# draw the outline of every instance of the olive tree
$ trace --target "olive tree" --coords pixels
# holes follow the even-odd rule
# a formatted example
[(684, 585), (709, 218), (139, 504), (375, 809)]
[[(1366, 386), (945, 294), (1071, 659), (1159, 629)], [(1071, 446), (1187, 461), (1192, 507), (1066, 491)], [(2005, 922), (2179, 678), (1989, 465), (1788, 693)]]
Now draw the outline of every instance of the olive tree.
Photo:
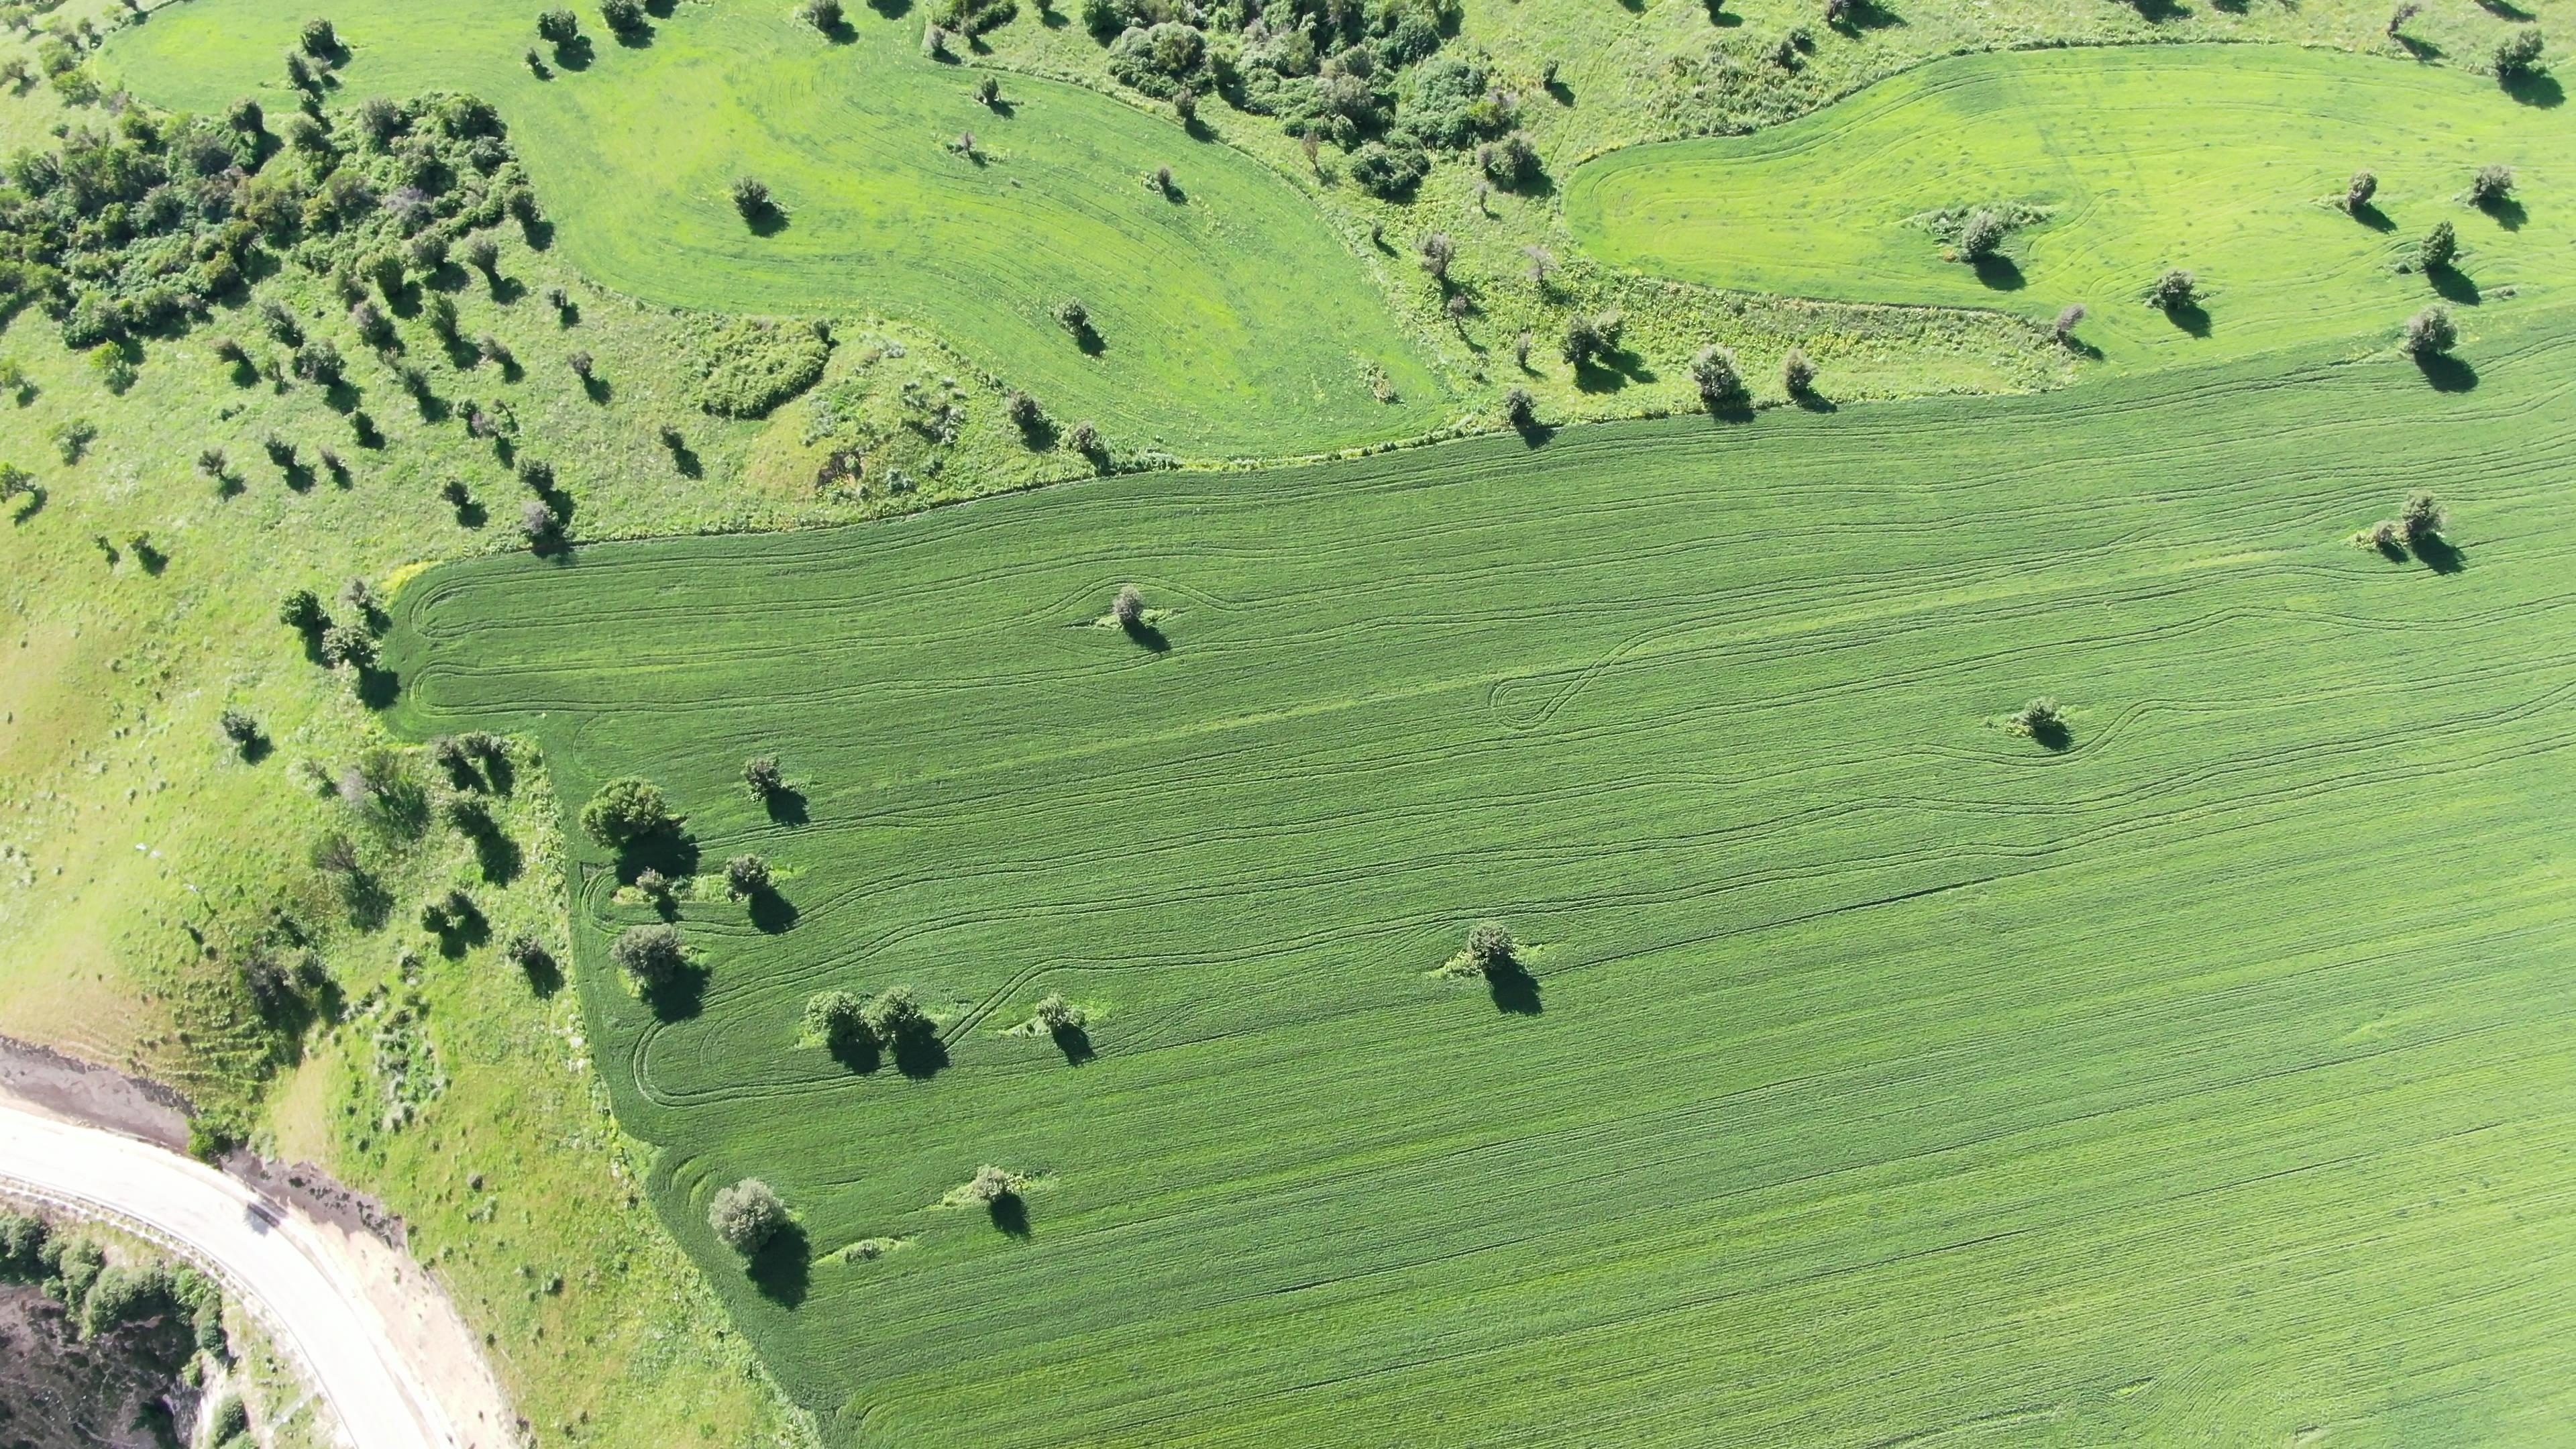
[(580, 819), (585, 833), (602, 846), (619, 851), (677, 824), (661, 789), (645, 780), (632, 776), (611, 780), (600, 787), (582, 809)]
[(688, 950), (677, 927), (666, 923), (629, 926), (612, 942), (611, 958), (639, 987), (649, 990), (665, 986), (677, 979), (688, 966)]
[(746, 1178), (716, 1192), (710, 1202), (708, 1221), (711, 1229), (726, 1246), (746, 1257), (756, 1254), (786, 1226), (790, 1218), (784, 1202), (770, 1186), (760, 1179)]

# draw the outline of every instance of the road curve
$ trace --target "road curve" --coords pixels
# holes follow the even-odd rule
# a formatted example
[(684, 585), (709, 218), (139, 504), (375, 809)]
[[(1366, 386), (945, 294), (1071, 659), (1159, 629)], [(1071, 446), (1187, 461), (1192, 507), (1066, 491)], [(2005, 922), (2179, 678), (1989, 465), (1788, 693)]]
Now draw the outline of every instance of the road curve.
[(70, 1125), (0, 1102), (0, 1186), (140, 1225), (214, 1269), (230, 1291), (254, 1298), (252, 1309), (283, 1352), (301, 1368), (357, 1449), (460, 1449), (498, 1441), (499, 1424), (464, 1433), (409, 1366), (345, 1257), (331, 1249), (320, 1228), (298, 1211), (265, 1202), (247, 1186), (191, 1159), (101, 1129)]

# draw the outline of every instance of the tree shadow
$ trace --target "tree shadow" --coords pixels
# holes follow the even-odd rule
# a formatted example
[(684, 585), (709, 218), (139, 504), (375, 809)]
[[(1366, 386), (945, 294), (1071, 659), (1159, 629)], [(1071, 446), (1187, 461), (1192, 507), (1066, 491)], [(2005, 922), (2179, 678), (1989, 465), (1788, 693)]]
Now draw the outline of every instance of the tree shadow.
[(2377, 232), (2386, 233), (2394, 231), (2397, 224), (2371, 202), (2363, 202), (2346, 208), (2348, 214), (2365, 226)]
[(803, 1227), (791, 1222), (779, 1228), (745, 1264), (746, 1275), (764, 1297), (792, 1309), (807, 1297), (811, 1275), (811, 1250), (809, 1237)]
[(1838, 413), (1838, 405), (1812, 387), (1792, 396), (1792, 402), (1802, 410), (1820, 414)]
[(147, 539), (139, 535), (129, 541), (129, 548), (136, 561), (146, 575), (158, 577), (165, 571), (170, 557)]
[(2415, 555), (2437, 574), (2456, 574), (2466, 567), (2464, 554), (2440, 534), (2428, 534), (2412, 539)]
[(2072, 747), (2071, 732), (2062, 720), (2048, 720), (2027, 725), (2027, 735), (2033, 742), (2054, 753), (2062, 753)]
[(40, 486), (33, 486), (26, 490), (8, 504), (13, 526), (21, 525), (32, 519), (44, 509), (48, 500), (48, 491)]
[(1033, 1235), (1025, 1201), (1018, 1192), (1005, 1192), (990, 1201), (987, 1205), (988, 1218), (996, 1229), (1015, 1239), (1026, 1240)]
[(1533, 418), (1525, 422), (1514, 424), (1514, 429), (1527, 448), (1534, 450), (1543, 446), (1552, 439), (1556, 431), (1554, 427)]
[(1134, 622), (1122, 624), (1121, 629), (1131, 641), (1157, 655), (1168, 653), (1171, 647), (1169, 639), (1161, 629), (1153, 624), (1140, 619)]
[(550, 952), (529, 956), (522, 964), (522, 970), (535, 994), (541, 998), (552, 998), (563, 986), (563, 974)]
[(381, 711), (391, 706), (400, 694), (400, 683), (398, 677), (390, 671), (372, 668), (358, 670), (354, 691), (356, 697), (363, 706), (372, 711)]
[(684, 477), (695, 479), (703, 475), (702, 461), (696, 452), (684, 444), (670, 450), (675, 467)]
[(386, 446), (386, 440), (369, 413), (362, 410), (350, 412), (348, 417), (355, 445), (365, 450), (380, 451)]
[(2412, 557), (2406, 547), (2393, 537), (2382, 536), (2374, 538), (2373, 547), (2386, 561), (2393, 563), (2404, 563)]
[(1972, 266), (1981, 284), (1995, 291), (2018, 291), (2026, 285), (2026, 279), (2017, 264), (2009, 257), (2000, 253), (1989, 253), (1974, 260)]
[(1050, 1035), (1056, 1047), (1061, 1051), (1069, 1065), (1080, 1066), (1092, 1060), (1097, 1054), (1085, 1028), (1077, 1024), (1068, 1024), (1051, 1029)]
[(748, 916), (753, 925), (765, 934), (780, 934), (791, 928), (799, 918), (799, 910), (782, 895), (774, 890), (763, 890), (753, 894), (747, 901)]
[(2545, 72), (2529, 72), (2501, 82), (2502, 88), (2514, 101), (2538, 108), (2555, 108), (2565, 101), (2565, 92), (2561, 82), (2554, 76)]
[(2423, 354), (2415, 358), (2416, 364), (2430, 385), (2437, 391), (2448, 393), (2466, 392), (2478, 386), (2479, 377), (2474, 368), (2465, 361), (2449, 354)]
[(1703, 0), (1708, 21), (1713, 27), (1730, 29), (1740, 27), (1743, 23), (1742, 18), (1727, 12), (1722, 8), (1726, 0)]
[(2408, 52), (2411, 58), (2420, 63), (2436, 63), (2446, 54), (2442, 48), (2432, 42), (2401, 34), (2390, 37)]
[(710, 973), (703, 965), (692, 962), (680, 966), (668, 979), (644, 985), (640, 997), (658, 1020), (667, 1023), (693, 1019), (702, 1012), (705, 986)]
[(614, 397), (614, 387), (608, 380), (594, 373), (579, 379), (583, 391), (588, 401), (596, 405), (607, 405)]
[(2470, 277), (2454, 268), (2447, 266), (2425, 268), (2424, 275), (2435, 292), (2447, 301), (2462, 305), (2477, 306), (2482, 299), (2482, 291)]
[(868, 7), (881, 17), (890, 20), (900, 19), (909, 13), (912, 7), (911, 0), (868, 0)]
[(1517, 960), (1507, 960), (1486, 970), (1485, 976), (1494, 1005), (1502, 1013), (1517, 1015), (1537, 1015), (1543, 1011), (1539, 984)]
[(2479, 209), (2493, 219), (2507, 231), (2519, 231), (2527, 220), (2528, 214), (2524, 205), (2517, 198), (2507, 195), (2493, 198), (2479, 204)]
[(649, 23), (640, 21), (624, 29), (613, 31), (614, 39), (621, 48), (638, 49), (648, 48), (654, 43), (657, 28)]
[(784, 231), (789, 225), (789, 213), (782, 207), (772, 204), (765, 204), (745, 217), (746, 226), (754, 235), (766, 238)]
[(2480, 7), (2498, 18), (2515, 23), (2528, 23), (2536, 18), (2534, 13), (2502, 0), (2476, 0)]
[(1848, 35), (1906, 25), (1904, 17), (1891, 9), (1868, 0), (1849, 0), (1840, 23), (1832, 27)]
[(888, 1045), (888, 1052), (897, 1070), (904, 1076), (917, 1080), (928, 1080), (950, 1065), (950, 1056), (945, 1045), (930, 1026), (924, 1025), (904, 1032)]
[(807, 796), (792, 786), (782, 785), (764, 794), (762, 802), (766, 813), (771, 822), (788, 825), (803, 825), (809, 821)]
[(882, 1066), (884, 1059), (882, 1046), (873, 1034), (860, 1030), (847, 1039), (830, 1046), (829, 1051), (834, 1060), (846, 1069), (861, 1074), (872, 1074)]
[(2161, 309), (2170, 322), (2185, 333), (2197, 339), (2206, 339), (2211, 333), (2211, 320), (2207, 310), (2197, 302), (2186, 302)]
[(673, 881), (695, 876), (700, 857), (699, 847), (686, 831), (676, 827), (666, 827), (649, 835), (630, 841), (620, 853), (618, 860), (618, 877), (621, 883), (631, 885), (644, 870), (655, 870)]
[(352, 926), (362, 932), (371, 933), (382, 928), (390, 918), (393, 898), (379, 879), (363, 869), (351, 869), (339, 874), (338, 885), (340, 898)]
[(496, 828), (477, 833), (473, 842), (479, 870), (483, 879), (496, 886), (506, 886), (516, 879), (524, 870), (524, 851), (503, 831)]

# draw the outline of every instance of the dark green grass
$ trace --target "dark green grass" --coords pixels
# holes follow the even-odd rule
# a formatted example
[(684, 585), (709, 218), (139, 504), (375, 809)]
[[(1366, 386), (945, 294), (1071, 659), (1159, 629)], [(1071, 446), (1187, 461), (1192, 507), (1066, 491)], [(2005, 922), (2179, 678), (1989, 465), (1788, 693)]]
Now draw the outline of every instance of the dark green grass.
[[(1999, 400), (1637, 424), (1264, 475), (1111, 480), (854, 531), (598, 546), (561, 565), (501, 557), (435, 569), (397, 599), (402, 727), (532, 732), (567, 802), (630, 770), (667, 784), (709, 863), (755, 848), (779, 866), (792, 924), (712, 899), (679, 910), (710, 971), (701, 996), (660, 1020), (610, 977), (607, 937), (649, 916), (586, 849), (576, 865), (577, 981), (621, 1120), (666, 1151), (651, 1190), (782, 1378), (844, 1444), (1878, 1443), (1956, 1433), (2038, 1443), (2277, 1442), (2325, 1426), (2343, 1443), (2532, 1442), (2569, 1414), (2569, 997), (2576, 600), (2576, 343), (2555, 311), (2490, 336), (2453, 372), (2321, 356)], [(806, 993), (912, 982), (944, 1017), (944, 1070), (856, 1072), (793, 1042)], [(801, 1248), (742, 1271), (703, 1228), (707, 1195), (745, 1174), (776, 1183), (802, 1216)], [(2395, 561), (2346, 540), (2427, 483), (2457, 510), (2450, 550)], [(1429, 976), (1481, 916), (1519, 931), (1535, 982), (1498, 990)], [(1022, 1236), (937, 1200), (983, 1162), (1037, 1175)], [(1004, 1030), (1051, 990), (1092, 1007), (1088, 1063)], [(745, 755), (775, 750), (802, 791), (804, 824), (771, 820), (734, 783)], [(1091, 623), (1129, 578), (1160, 608), (1160, 649)], [(2040, 693), (2072, 710), (2061, 751), (2008, 733), (2003, 716)], [(881, 1235), (912, 1241), (872, 1262), (836, 1252)]]

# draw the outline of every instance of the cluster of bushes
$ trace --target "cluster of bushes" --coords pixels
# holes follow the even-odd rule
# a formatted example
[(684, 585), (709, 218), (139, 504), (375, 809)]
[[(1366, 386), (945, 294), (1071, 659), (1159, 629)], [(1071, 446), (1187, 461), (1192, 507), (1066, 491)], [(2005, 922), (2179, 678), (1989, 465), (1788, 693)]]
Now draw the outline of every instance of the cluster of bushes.
[(1148, 95), (1172, 100), (1186, 121), (1201, 96), (1217, 93), (1248, 113), (1276, 116), (1290, 134), (1306, 138), (1310, 150), (1327, 141), (1349, 152), (1348, 173), (1354, 183), (1376, 195), (1401, 198), (1427, 174), (1434, 153), (1478, 149), (1478, 160), (1494, 184), (1510, 187), (1537, 176), (1536, 150), (1513, 128), (1516, 102), (1497, 89), (1483, 63), (1442, 49), (1458, 20), (1457, 0), (1268, 0), (1239, 0), (1207, 8), (1174, 0), (1084, 0), (1081, 18), (1108, 51), (1108, 69), (1118, 81)]
[(190, 1322), (198, 1348), (221, 1359), (231, 1353), (222, 1324), (222, 1296), (215, 1284), (191, 1266), (156, 1263), (110, 1265), (98, 1243), (85, 1237), (57, 1232), (43, 1219), (0, 1208), (0, 1280), (33, 1285), (64, 1306), (85, 1337), (94, 1337), (119, 1327), (175, 1315)]
[[(107, 129), (74, 128), (55, 149), (11, 156), (0, 192), (0, 308), (40, 307), (60, 324), (65, 342), (76, 349), (186, 327), (282, 257), (337, 280), (349, 303), (364, 302), (370, 283), (393, 295), (410, 274), (430, 275), (447, 265), (451, 245), (509, 215), (533, 224), (539, 211), (492, 108), (473, 97), (437, 93), (406, 103), (369, 99), (336, 128), (314, 102), (272, 132), (261, 105), (245, 98), (220, 117), (156, 117), (129, 107)], [(298, 369), (325, 386), (337, 376), (336, 358), (317, 354)]]
[(700, 407), (713, 415), (738, 418), (759, 417), (813, 386), (822, 376), (832, 345), (828, 328), (820, 321), (740, 319), (715, 325), (699, 340), (698, 354), (702, 371), (697, 391)]

